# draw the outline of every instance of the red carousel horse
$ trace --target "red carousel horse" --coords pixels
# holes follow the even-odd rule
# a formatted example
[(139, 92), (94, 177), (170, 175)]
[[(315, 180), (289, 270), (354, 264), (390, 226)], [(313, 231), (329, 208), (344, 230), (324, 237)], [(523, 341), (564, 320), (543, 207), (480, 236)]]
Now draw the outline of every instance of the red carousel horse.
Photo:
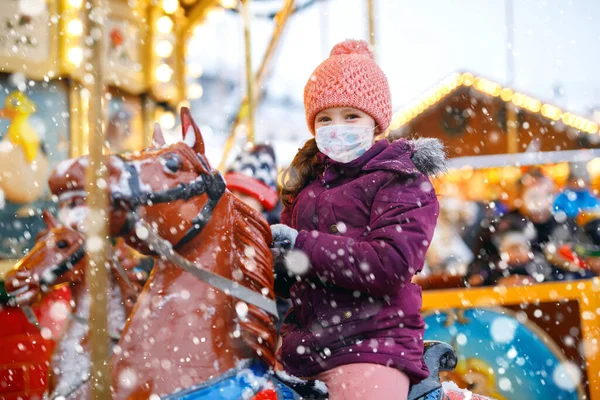
[[(70, 285), (74, 307), (63, 334), (55, 348), (50, 365), (48, 390), (52, 397), (85, 396), (85, 382), (90, 364), (87, 339), (90, 302), (88, 287), (85, 280), (85, 269), (87, 265), (84, 247), (85, 240), (83, 234), (68, 227), (59, 225), (50, 213), (44, 211), (44, 219), (49, 228), (40, 234), (32, 250), (6, 275), (5, 284), (7, 293), (14, 297), (17, 305), (28, 306), (38, 301), (42, 293), (59, 286)], [(127, 315), (135, 302), (139, 288), (132, 286), (131, 280), (140, 285), (140, 277), (132, 271), (128, 271), (128, 280), (116, 272), (116, 263), (127, 266), (137, 265), (134, 256), (121, 239), (114, 247), (116, 259), (111, 264), (109, 319), (109, 332), (115, 345), (126, 322)]]
[[(274, 300), (270, 228), (260, 214), (227, 191), (222, 177), (211, 169), (206, 159), (203, 139), (187, 108), (181, 108), (182, 137), (176, 144), (166, 145), (160, 128), (155, 127), (153, 147), (139, 153), (111, 156), (107, 159), (108, 181), (111, 203), (109, 215), (111, 235), (124, 237), (129, 245), (141, 252), (155, 256), (155, 266), (126, 326), (112, 361), (112, 390), (115, 399), (215, 399), (299, 399), (299, 394), (289, 389), (306, 390), (304, 398), (318, 398), (325, 395), (316, 385), (305, 385), (291, 379), (284, 383), (272, 372), (275, 365), (276, 330), (274, 324), (277, 312)], [(425, 354), (426, 363), (435, 369), (432, 378), (413, 388), (411, 398), (442, 399), (443, 393), (437, 375), (438, 370), (452, 368), (457, 358), (449, 345), (429, 342)], [(88, 158), (79, 158), (58, 166), (48, 182), (54, 195), (67, 198), (84, 190)]]

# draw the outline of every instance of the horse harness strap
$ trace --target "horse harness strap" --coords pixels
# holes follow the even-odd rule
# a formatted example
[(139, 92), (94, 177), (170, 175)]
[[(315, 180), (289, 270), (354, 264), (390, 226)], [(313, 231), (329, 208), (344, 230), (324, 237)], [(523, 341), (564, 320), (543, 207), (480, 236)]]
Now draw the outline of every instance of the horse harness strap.
[(147, 237), (141, 239), (145, 241), (158, 255), (199, 279), (220, 290), (227, 294), (260, 308), (270, 314), (276, 319), (278, 318), (277, 308), (275, 301), (237, 283), (198, 266), (175, 252), (171, 244), (156, 233), (147, 222), (140, 220), (137, 222), (143, 229), (145, 235), (147, 231)]
[(84, 245), (81, 245), (75, 252), (60, 263), (50, 270), (48, 274), (43, 274), (40, 278), (40, 285), (42, 290), (46, 290), (52, 285), (53, 285), (57, 278), (69, 271), (73, 269), (73, 266), (83, 259), (85, 252)]
[[(139, 174), (136, 166), (124, 160), (123, 162), (128, 174), (128, 182), (131, 193), (130, 195), (114, 194), (110, 196), (113, 203), (123, 203), (134, 210), (143, 205), (149, 205), (163, 203), (167, 203), (178, 200), (186, 200), (203, 194), (207, 194), (208, 200), (199, 213), (192, 222), (192, 226), (179, 242), (174, 245), (174, 248), (178, 248), (188, 242), (201, 232), (210, 219), (212, 213), (222, 197), (226, 189), (226, 184), (222, 176), (218, 171), (214, 173), (205, 173), (201, 172), (197, 178), (189, 183), (182, 183), (174, 187), (158, 191), (149, 192), (141, 190)], [(197, 155), (198, 158), (203, 167), (209, 170), (211, 170), (201, 156)]]
[[(275, 301), (243, 286), (238, 283), (211, 272), (194, 264), (177, 253), (175, 249), (187, 243), (202, 231), (211, 218), (213, 212), (226, 190), (226, 183), (218, 170), (213, 173), (200, 172), (198, 177), (190, 183), (183, 183), (171, 188), (154, 192), (145, 192), (141, 190), (138, 170), (135, 165), (123, 160), (128, 176), (130, 195), (115, 194), (111, 196), (111, 202), (124, 204), (133, 211), (136, 225), (143, 227), (146, 234), (139, 238), (148, 244), (153, 252), (205, 282), (229, 295), (256, 306), (270, 314), (277, 320), (278, 315)], [(177, 200), (185, 200), (207, 193), (208, 200), (194, 219), (190, 229), (177, 243), (173, 245), (156, 233), (150, 225), (134, 214), (138, 206), (166, 203)], [(201, 155), (197, 155), (199, 161), (205, 170), (210, 171), (210, 168)]]

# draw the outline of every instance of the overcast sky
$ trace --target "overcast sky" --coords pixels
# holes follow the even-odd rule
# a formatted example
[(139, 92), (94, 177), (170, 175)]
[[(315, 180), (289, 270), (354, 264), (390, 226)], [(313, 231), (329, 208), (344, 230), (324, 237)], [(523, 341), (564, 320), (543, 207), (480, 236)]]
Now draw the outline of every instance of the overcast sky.
[[(395, 109), (405, 105), (454, 71), (468, 70), (505, 84), (509, 83), (507, 65), (505, 0), (376, 0), (377, 20), (377, 51), (378, 61), (388, 76), (392, 90)], [(554, 101), (575, 111), (584, 112), (587, 107), (600, 104), (600, 1), (594, 0), (513, 0), (515, 77), (512, 86), (547, 101)], [(367, 38), (366, 0), (326, 0), (292, 17), (280, 47), (268, 87), (275, 93), (289, 96), (301, 103), (303, 87), (309, 75), (335, 43), (346, 38)], [(238, 16), (227, 13), (210, 19), (199, 36), (202, 40), (195, 44), (189, 58), (201, 63), (208, 74), (219, 72), (241, 78), (243, 74), (243, 41)], [(272, 30), (272, 22), (255, 19), (252, 32), (254, 62), (258, 66)], [(564, 88), (564, 98), (556, 98), (553, 88), (558, 83)]]
[[(376, 0), (376, 48), (378, 61), (387, 75), (391, 86), (394, 110), (400, 109), (419, 97), (428, 89), (454, 71), (469, 71), (575, 112), (587, 115), (592, 107), (600, 105), (600, 0), (512, 0), (514, 72), (512, 82), (507, 66), (507, 0)], [(301, 107), (304, 85), (315, 67), (326, 57), (334, 44), (346, 38), (367, 38), (367, 19), (366, 0), (324, 0), (293, 16), (288, 24), (273, 66), (271, 78), (265, 83), (270, 95), (276, 98), (288, 98)], [(240, 99), (245, 89), (243, 34), (240, 16), (229, 12), (212, 15), (204, 25), (198, 28), (197, 40), (189, 47), (188, 62), (200, 64), (207, 75), (239, 81)], [(273, 21), (255, 18), (252, 27), (253, 59), (256, 69), (265, 50), (273, 28)], [(259, 117), (264, 124), (258, 127), (258, 136), (271, 140), (265, 126), (272, 129), (274, 124), (268, 123), (269, 111), (262, 108)], [(291, 151), (281, 149), (292, 157), (299, 140), (292, 134), (286, 134), (292, 137)], [(307, 135), (300, 116), (299, 138)], [(200, 121), (203, 110), (194, 110)], [(562, 96), (558, 95), (557, 85), (562, 87)], [(217, 137), (220, 127), (213, 126)]]

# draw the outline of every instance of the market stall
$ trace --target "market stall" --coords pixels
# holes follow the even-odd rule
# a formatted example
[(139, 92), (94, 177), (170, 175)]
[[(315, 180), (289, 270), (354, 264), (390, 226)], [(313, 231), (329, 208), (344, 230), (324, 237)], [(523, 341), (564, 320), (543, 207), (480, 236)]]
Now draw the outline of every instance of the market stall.
[[(450, 172), (434, 182), (442, 206), (436, 233), (428, 254), (428, 271), (415, 280), (425, 288), (423, 308), (427, 328), (425, 338), (451, 342), (458, 354), (458, 367), (445, 378), (461, 383), (479, 393), (499, 399), (540, 398), (580, 399), (599, 397), (597, 343), (600, 332), (596, 319), (598, 278), (586, 279), (595, 274), (590, 254), (576, 251), (585, 226), (595, 219), (586, 207), (597, 208), (595, 187), (598, 177), (599, 142), (598, 125), (592, 121), (470, 73), (453, 74), (409, 108), (395, 114), (391, 135), (407, 137), (437, 137), (445, 143), (449, 155)], [(486, 245), (503, 249), (505, 239), (513, 246), (525, 246), (525, 253), (539, 255), (548, 274), (519, 272), (520, 262), (511, 263), (517, 247), (498, 251), (498, 258), (488, 257)], [(539, 237), (526, 235), (528, 224), (534, 229), (551, 224), (554, 228), (575, 227), (562, 237), (545, 238), (543, 243), (536, 242)], [(558, 198), (577, 205), (579, 192), (591, 201), (576, 212), (564, 207)], [(479, 280), (482, 263), (485, 272), (496, 275), (494, 280)], [(588, 216), (581, 217), (581, 211), (588, 211)], [(526, 265), (535, 263), (533, 255)], [(483, 284), (491, 287), (474, 288)]]

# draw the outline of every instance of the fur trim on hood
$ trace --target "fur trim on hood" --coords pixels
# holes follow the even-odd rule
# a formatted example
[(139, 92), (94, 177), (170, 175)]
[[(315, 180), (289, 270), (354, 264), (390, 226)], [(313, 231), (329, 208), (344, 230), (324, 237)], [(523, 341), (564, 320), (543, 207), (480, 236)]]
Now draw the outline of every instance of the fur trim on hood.
[(419, 139), (408, 140), (413, 150), (413, 153), (411, 157), (412, 162), (419, 171), (428, 176), (433, 176), (447, 171), (446, 152), (444, 146), (440, 140), (435, 138), (417, 138)]

